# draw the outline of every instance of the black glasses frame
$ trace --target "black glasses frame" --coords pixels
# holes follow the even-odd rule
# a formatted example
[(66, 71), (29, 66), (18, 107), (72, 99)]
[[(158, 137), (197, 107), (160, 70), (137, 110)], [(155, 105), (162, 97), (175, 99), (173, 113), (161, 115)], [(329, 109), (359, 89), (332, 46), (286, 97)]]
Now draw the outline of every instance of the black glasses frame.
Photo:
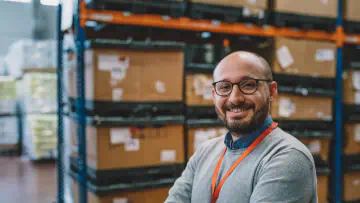
[[(228, 96), (232, 93), (234, 85), (238, 85), (239, 90), (244, 94), (247, 95), (251, 95), (255, 93), (258, 89), (258, 82), (260, 81), (267, 82), (271, 82), (274, 80), (262, 79), (256, 79), (252, 78), (248, 78), (246, 79), (245, 79), (237, 83), (233, 83), (229, 81), (224, 80), (220, 81), (214, 82), (212, 84), (217, 95), (222, 96)], [(249, 81), (247, 80), (252, 80), (256, 81), (256, 87), (254, 91), (255, 92), (249, 93), (244, 93), (240, 87), (240, 84), (244, 82), (245, 81)], [(216, 89), (216, 84), (220, 82), (227, 82), (231, 84), (232, 85), (231, 90), (228, 94), (224, 95), (219, 94)]]

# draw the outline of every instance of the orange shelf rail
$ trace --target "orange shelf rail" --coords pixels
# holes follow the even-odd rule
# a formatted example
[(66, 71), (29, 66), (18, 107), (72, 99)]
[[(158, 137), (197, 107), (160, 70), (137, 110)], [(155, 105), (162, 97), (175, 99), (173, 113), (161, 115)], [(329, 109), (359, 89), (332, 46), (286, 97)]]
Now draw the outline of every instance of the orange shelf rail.
[(272, 26), (267, 26), (263, 27), (244, 23), (229, 23), (217, 21), (203, 20), (195, 20), (185, 17), (177, 18), (173, 18), (165, 16), (147, 14), (141, 15), (135, 14), (131, 14), (127, 12), (117, 11), (87, 9), (84, 4), (82, 8), (81, 18), (83, 27), (86, 21), (92, 21), (116, 24), (122, 24), (143, 26), (164, 28), (188, 30), (199, 31), (205, 31), (219, 33), (236, 34), (243, 35), (264, 36), (273, 37), (277, 36), (282, 37), (288, 37), (309, 39), (316, 40), (325, 40), (330, 41), (360, 44), (360, 35), (346, 35), (342, 32), (344, 31), (331, 33), (323, 31), (307, 31), (299, 29), (285, 28), (279, 28)]

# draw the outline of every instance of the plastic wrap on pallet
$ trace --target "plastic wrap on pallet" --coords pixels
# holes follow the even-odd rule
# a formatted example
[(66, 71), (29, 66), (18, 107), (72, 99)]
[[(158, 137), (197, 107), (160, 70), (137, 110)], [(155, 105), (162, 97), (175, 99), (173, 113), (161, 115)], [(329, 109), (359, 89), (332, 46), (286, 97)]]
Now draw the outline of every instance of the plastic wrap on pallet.
[(23, 82), (22, 86), (23, 92), (23, 106), (24, 112), (29, 113), (53, 113), (57, 112), (57, 78), (56, 73), (26, 73), (23, 78)]
[(46, 40), (36, 41), (27, 39), (25, 40), (21, 40), (17, 41), (11, 45), (5, 58), (5, 62), (10, 75), (18, 77), (21, 76), (24, 69), (45, 69), (54, 68), (55, 70), (56, 64), (56, 59), (57, 54), (56, 49), (56, 40)]
[(19, 142), (18, 120), (18, 118), (14, 116), (3, 116), (5, 117), (0, 117), (0, 145), (9, 145), (18, 144)]
[(0, 114), (15, 114), (16, 112), (17, 88), (15, 78), (7, 76), (0, 76)]
[(29, 157), (32, 160), (51, 159), (55, 159), (57, 156), (56, 145), (57, 147), (57, 115), (55, 114), (42, 115), (26, 115), (24, 119), (24, 132), (23, 139), (24, 144), (25, 152)]

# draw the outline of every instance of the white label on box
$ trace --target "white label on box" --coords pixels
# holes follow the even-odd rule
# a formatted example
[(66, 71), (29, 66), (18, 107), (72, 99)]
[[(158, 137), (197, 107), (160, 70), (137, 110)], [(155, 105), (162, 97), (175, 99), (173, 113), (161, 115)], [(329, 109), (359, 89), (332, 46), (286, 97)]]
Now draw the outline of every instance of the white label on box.
[(319, 154), (321, 151), (321, 145), (320, 141), (316, 140), (316, 141), (311, 142), (308, 146), (309, 149), (312, 154)]
[(128, 199), (126, 198), (117, 198), (113, 200), (113, 203), (128, 203)]
[(138, 139), (133, 139), (129, 140), (129, 141), (125, 143), (125, 151), (138, 151), (140, 148), (140, 140)]
[(110, 131), (110, 140), (112, 144), (117, 144), (126, 143), (130, 141), (131, 141), (131, 132), (129, 128), (111, 128)]
[(249, 5), (250, 4), (254, 4), (252, 5), (256, 4), (256, 0), (248, 0)]
[(342, 77), (343, 81), (344, 80), (348, 78), (348, 72), (343, 72)]
[(204, 87), (203, 90), (203, 99), (206, 100), (212, 100), (212, 87)]
[(160, 158), (161, 162), (175, 162), (176, 160), (176, 150), (161, 150), (161, 153)]
[(208, 138), (206, 132), (202, 130), (197, 130), (196, 132), (195, 130), (194, 139), (194, 146), (193, 144), (194, 152), (195, 152), (201, 144), (208, 140)]
[(287, 46), (283, 46), (279, 48), (276, 53), (277, 57), (277, 59), (281, 67), (281, 68), (285, 69), (287, 68), (294, 63), (294, 61), (293, 57), (290, 52)]
[(320, 0), (321, 3), (325, 5), (328, 5), (328, 0)]
[(117, 55), (108, 55), (100, 54), (102, 55), (98, 55), (98, 66), (99, 70), (103, 70), (108, 71), (118, 69), (126, 69), (129, 67), (130, 59), (129, 57), (124, 57)]
[(355, 104), (360, 104), (360, 92), (356, 92), (354, 93), (355, 95), (354, 94), (355, 99)]
[(117, 81), (119, 81), (123, 80), (126, 76), (126, 69), (112, 69), (111, 72), (111, 78)]
[(352, 182), (354, 186), (359, 186), (360, 184), (360, 179), (355, 179), (357, 180), (353, 180)]
[(166, 88), (165, 83), (159, 80), (158, 79), (155, 83), (155, 88), (158, 93), (164, 93), (166, 92)]
[(353, 86), (356, 90), (360, 90), (360, 71), (354, 71), (352, 75), (353, 79), (352, 77), (353, 81)]
[(250, 8), (244, 7), (243, 8), (243, 16), (247, 17), (251, 15), (251, 13), (249, 9)]
[(316, 51), (315, 56), (315, 60), (321, 62), (329, 61), (333, 61), (335, 59), (335, 55), (334, 50), (330, 49), (319, 49), (317, 50)]
[(121, 88), (114, 88), (112, 91), (112, 97), (113, 101), (121, 101), (123, 98), (123, 89)]
[(360, 125), (356, 125), (354, 131), (354, 139), (355, 141), (360, 143)]
[(294, 112), (295, 114), (296, 108), (296, 106), (290, 99), (286, 98), (280, 98), (279, 103), (279, 113), (280, 117), (290, 117)]

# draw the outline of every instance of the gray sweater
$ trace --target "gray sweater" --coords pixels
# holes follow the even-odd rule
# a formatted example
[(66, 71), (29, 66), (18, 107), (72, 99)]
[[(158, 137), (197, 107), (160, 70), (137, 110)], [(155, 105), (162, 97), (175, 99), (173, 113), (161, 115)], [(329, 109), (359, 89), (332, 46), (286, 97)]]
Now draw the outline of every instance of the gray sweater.
[[(301, 142), (278, 127), (261, 142), (236, 168), (233, 172), (226, 180), (221, 190), (217, 203), (257, 203), (261, 202), (302, 203), (317, 203), (317, 185), (316, 172), (313, 158), (309, 150)], [(205, 142), (195, 153), (190, 159), (181, 177), (177, 179), (174, 185), (169, 191), (169, 195), (165, 203), (210, 203), (212, 195), (211, 190), (211, 180), (218, 160), (222, 153), (225, 146), (224, 141), (224, 136)], [(227, 149), (220, 168), (217, 184), (233, 164), (246, 149), (233, 150)]]

